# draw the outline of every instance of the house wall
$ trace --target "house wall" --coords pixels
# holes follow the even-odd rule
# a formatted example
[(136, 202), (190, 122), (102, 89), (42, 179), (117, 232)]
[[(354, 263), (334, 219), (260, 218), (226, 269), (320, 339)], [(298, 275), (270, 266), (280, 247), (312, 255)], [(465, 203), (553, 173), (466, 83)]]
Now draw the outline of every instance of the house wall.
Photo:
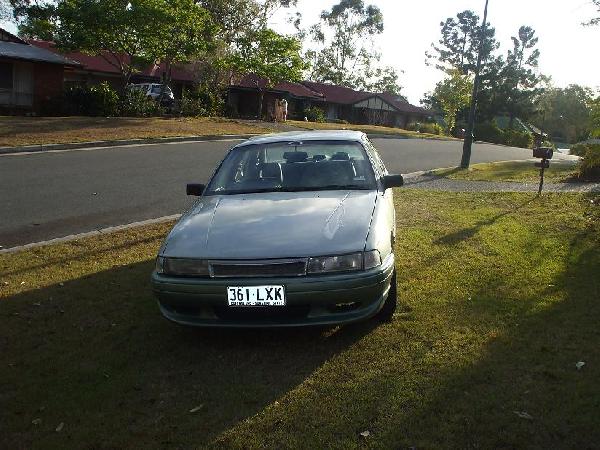
[(63, 90), (64, 66), (55, 64), (37, 63), (35, 65), (33, 77), (33, 93), (34, 91), (33, 108), (35, 111), (39, 111), (43, 106), (43, 104), (61, 95)]

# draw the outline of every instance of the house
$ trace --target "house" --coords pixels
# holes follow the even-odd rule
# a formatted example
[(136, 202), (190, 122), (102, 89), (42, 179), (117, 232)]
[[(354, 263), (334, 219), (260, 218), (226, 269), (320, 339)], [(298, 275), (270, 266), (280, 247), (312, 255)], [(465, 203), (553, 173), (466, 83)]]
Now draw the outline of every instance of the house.
[(256, 117), (258, 112), (259, 89), (264, 91), (262, 110), (263, 117), (270, 118), (270, 114), (274, 109), (275, 100), (285, 98), (288, 102), (288, 117), (299, 119), (303, 117), (305, 109), (309, 108), (314, 104), (321, 104), (324, 100), (323, 96), (300, 83), (286, 82), (279, 83), (269, 89), (266, 79), (250, 74), (230, 83), (228, 93), (227, 104), (230, 115), (237, 117)]
[[(32, 45), (80, 63), (79, 67), (74, 70), (65, 73), (64, 82), (66, 86), (81, 85), (88, 86), (106, 82), (110, 84), (113, 88), (119, 90), (122, 86), (122, 78), (120, 70), (115, 66), (117, 62), (112, 55), (107, 54), (101, 55), (91, 55), (80, 52), (62, 53), (54, 46), (54, 42), (38, 40), (29, 40)], [(171, 88), (176, 98), (181, 98), (183, 88), (190, 88), (196, 80), (193, 72), (183, 67), (175, 66), (171, 68)], [(130, 79), (130, 83), (159, 83), (164, 79), (166, 71), (165, 63), (152, 64), (133, 74)]]
[(404, 128), (410, 123), (426, 120), (431, 114), (428, 110), (409, 104), (404, 98), (388, 93), (374, 93), (354, 90), (350, 88), (324, 83), (305, 81), (298, 83), (282, 82), (272, 87), (268, 87), (266, 80), (251, 74), (243, 77), (230, 85), (228, 95), (228, 109), (233, 115), (243, 117), (256, 117), (258, 112), (259, 90), (263, 90), (264, 94), (262, 109), (262, 117), (270, 118), (269, 112), (273, 110), (275, 100), (285, 98), (288, 102), (288, 117), (303, 120), (305, 110), (312, 107), (317, 107), (323, 110), (328, 122), (345, 121), (356, 124), (370, 124)]
[(43, 109), (45, 104), (62, 93), (64, 74), (80, 67), (79, 63), (45, 49), (34, 46), (5, 30), (0, 28), (0, 111), (4, 113), (16, 113), (39, 112)]
[(409, 123), (427, 120), (431, 113), (424, 109), (410, 104), (401, 97), (388, 93), (374, 93), (354, 90), (346, 87), (323, 83), (306, 81), (302, 83), (312, 90), (323, 95), (325, 101), (324, 105), (327, 119), (331, 121), (338, 120), (345, 120), (351, 123), (380, 125), (392, 127), (406, 128)]

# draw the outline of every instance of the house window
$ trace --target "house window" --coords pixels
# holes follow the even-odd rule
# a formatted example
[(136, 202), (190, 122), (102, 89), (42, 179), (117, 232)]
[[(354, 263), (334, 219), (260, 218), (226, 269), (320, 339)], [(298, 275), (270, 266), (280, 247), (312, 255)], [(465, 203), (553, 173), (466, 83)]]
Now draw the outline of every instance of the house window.
[(13, 85), (13, 63), (0, 62), (0, 89), (11, 89), (12, 91)]

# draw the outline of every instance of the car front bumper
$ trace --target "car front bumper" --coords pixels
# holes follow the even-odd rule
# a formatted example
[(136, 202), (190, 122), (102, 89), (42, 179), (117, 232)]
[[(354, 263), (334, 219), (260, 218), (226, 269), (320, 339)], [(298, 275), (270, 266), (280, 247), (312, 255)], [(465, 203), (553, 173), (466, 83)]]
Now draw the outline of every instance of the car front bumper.
[[(283, 278), (245, 278), (207, 279), (173, 277), (152, 273), (152, 288), (157, 297), (162, 314), (169, 320), (185, 325), (207, 327), (285, 327), (347, 324), (367, 319), (376, 315), (386, 301), (394, 268), (394, 258), (391, 254), (381, 266), (364, 272)], [(284, 285), (286, 293), (286, 307), (260, 307), (244, 308), (227, 306), (226, 286), (261, 286), (264, 285)]]

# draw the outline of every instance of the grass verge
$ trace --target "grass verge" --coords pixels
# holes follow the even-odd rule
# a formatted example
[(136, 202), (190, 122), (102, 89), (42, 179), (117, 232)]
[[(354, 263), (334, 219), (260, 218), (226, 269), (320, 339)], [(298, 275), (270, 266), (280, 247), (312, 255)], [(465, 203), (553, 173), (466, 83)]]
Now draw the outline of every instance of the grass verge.
[(216, 135), (265, 133), (270, 132), (271, 128), (239, 122), (221, 118), (133, 118), (73, 117), (46, 117), (42, 118), (20, 117), (0, 117), (0, 146), (19, 146), (24, 145), (83, 142), (106, 140), (141, 139), (186, 136)]
[[(452, 179), (474, 181), (497, 181), (530, 182), (534, 183), (539, 182), (540, 175), (539, 174), (540, 169), (535, 167), (533, 161), (510, 161), (506, 162), (483, 163), (471, 165), (469, 169), (452, 168), (450, 169), (441, 169), (431, 172), (437, 175)], [(557, 183), (560, 182), (577, 181), (577, 161), (557, 160), (551, 161), (550, 168), (545, 171), (545, 181)]]
[(295, 121), (291, 120), (286, 122), (289, 125), (299, 128), (311, 130), (352, 130), (361, 131), (365, 133), (393, 135), (398, 137), (415, 138), (422, 138), (444, 140), (458, 140), (458, 139), (451, 137), (406, 130), (398, 128), (387, 127), (383, 126), (369, 125), (343, 124), (313, 122)]
[(399, 231), (396, 244), (399, 295), (403, 306), (392, 324), (367, 323), (332, 329), (241, 331), (197, 330), (174, 326), (160, 317), (148, 285), (154, 257), (169, 223), (0, 256), (0, 448), (10, 448), (284, 448), (593, 448), (600, 440), (597, 417), (600, 406), (600, 328), (600, 226), (598, 200), (578, 194), (547, 194), (540, 198), (520, 193), (477, 194), (398, 190), (396, 200)]

